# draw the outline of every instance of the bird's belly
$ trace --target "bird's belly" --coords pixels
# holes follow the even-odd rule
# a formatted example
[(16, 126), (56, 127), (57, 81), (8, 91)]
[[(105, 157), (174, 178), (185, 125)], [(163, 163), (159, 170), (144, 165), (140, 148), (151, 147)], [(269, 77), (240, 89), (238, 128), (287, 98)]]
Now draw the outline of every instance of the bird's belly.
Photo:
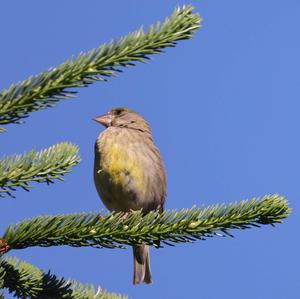
[(147, 193), (147, 185), (148, 179), (146, 171), (147, 167), (143, 157), (134, 151), (134, 148), (126, 147), (128, 148), (120, 147), (115, 143), (108, 149), (103, 150), (99, 160), (95, 160), (94, 178), (97, 190), (104, 203), (109, 210), (120, 211), (138, 210), (143, 208), (151, 199)]

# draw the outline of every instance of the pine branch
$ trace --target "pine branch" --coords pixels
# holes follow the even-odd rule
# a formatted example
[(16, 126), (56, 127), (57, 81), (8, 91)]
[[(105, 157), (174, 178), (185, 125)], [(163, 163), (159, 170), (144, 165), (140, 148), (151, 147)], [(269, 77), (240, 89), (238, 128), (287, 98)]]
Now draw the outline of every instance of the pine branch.
[(146, 33), (142, 28), (114, 42), (110, 42), (88, 52), (82, 53), (76, 58), (72, 58), (67, 61), (56, 68), (52, 68), (41, 74), (31, 77), (24, 81), (13, 85), (8, 89), (0, 92), (0, 124), (4, 125), (10, 123), (19, 123), (22, 118), (28, 117), (29, 113), (35, 111), (45, 108), (54, 106), (60, 100), (73, 97), (76, 92), (69, 90), (72, 88), (85, 87), (96, 81), (106, 81), (108, 77), (114, 76), (124, 68), (134, 65), (134, 62), (145, 62), (149, 59), (149, 55), (161, 53), (163, 48), (170, 47), (174, 47), (177, 41), (191, 38), (195, 32), (200, 26), (201, 19), (198, 14), (193, 13), (193, 6), (182, 6), (184, 7), (175, 9), (171, 17), (166, 19), (162, 25), (158, 22), (155, 26), (151, 26)]
[(45, 299), (52, 298), (97, 299), (124, 299), (128, 297), (113, 293), (109, 293), (99, 287), (95, 289), (94, 285), (85, 285), (76, 281), (66, 280), (61, 277), (59, 278), (49, 272), (46, 273), (36, 267), (16, 258), (11, 258), (7, 259), (3, 259), (0, 264), (0, 282), (2, 288), (6, 288), (15, 296), (19, 298), (32, 298)]
[(79, 151), (78, 147), (70, 143), (60, 143), (38, 152), (33, 150), (23, 155), (18, 155), (7, 157), (1, 160), (0, 161), (0, 197), (7, 195), (13, 196), (11, 192), (16, 190), (16, 187), (20, 187), (27, 191), (31, 188), (28, 182), (35, 182), (51, 184), (54, 179), (63, 180), (63, 175), (71, 170), (70, 169), (80, 162)]
[(191, 242), (198, 239), (203, 240), (215, 236), (232, 236), (228, 231), (232, 229), (247, 229), (253, 227), (259, 227), (263, 225), (279, 223), (290, 214), (290, 210), (286, 200), (278, 195), (269, 195), (259, 199), (254, 199), (226, 205), (217, 205), (201, 208), (184, 209), (180, 211), (171, 211), (160, 214), (152, 212), (144, 216), (139, 212), (134, 213), (125, 219), (123, 214), (119, 213), (106, 214), (102, 217), (95, 213), (72, 214), (57, 216), (40, 216), (8, 227), (2, 239), (6, 241), (9, 249), (21, 249), (33, 246), (41, 246), (46, 247), (50, 246), (67, 245), (76, 247), (83, 246), (114, 248), (123, 248), (123, 245), (131, 245), (145, 243), (156, 246), (158, 240), (167, 245), (173, 245), (177, 243)]

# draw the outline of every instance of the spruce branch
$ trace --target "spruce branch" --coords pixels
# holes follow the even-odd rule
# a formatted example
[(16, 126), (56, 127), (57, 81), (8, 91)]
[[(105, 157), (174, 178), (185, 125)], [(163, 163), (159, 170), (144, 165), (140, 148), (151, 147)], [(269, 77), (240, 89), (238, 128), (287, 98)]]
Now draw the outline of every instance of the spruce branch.
[(63, 175), (71, 170), (71, 168), (80, 162), (79, 151), (78, 147), (70, 143), (61, 143), (37, 152), (33, 150), (22, 155), (18, 155), (10, 156), (0, 160), (0, 197), (7, 195), (13, 196), (12, 191), (16, 191), (16, 187), (20, 187), (27, 191), (31, 188), (28, 182), (37, 182), (50, 184), (56, 179), (63, 180)]
[(0, 282), (1, 288), (5, 288), (9, 290), (10, 293), (19, 298), (31, 298), (44, 299), (48, 298), (87, 299), (124, 299), (128, 297), (117, 294), (108, 292), (98, 287), (96, 288), (92, 285), (85, 285), (72, 280), (66, 280), (62, 277), (57, 277), (49, 272), (46, 273), (36, 267), (16, 258), (9, 258), (7, 259), (3, 259), (0, 263)]
[(156, 246), (158, 240), (167, 245), (173, 245), (177, 243), (192, 242), (198, 239), (203, 240), (215, 236), (232, 236), (228, 231), (232, 229), (247, 229), (253, 227), (259, 227), (263, 225), (279, 223), (289, 215), (290, 211), (286, 199), (276, 194), (266, 196), (261, 199), (252, 199), (226, 205), (215, 205), (204, 208), (197, 208), (185, 209), (178, 211), (166, 211), (161, 214), (153, 212), (143, 216), (140, 211), (133, 213), (124, 220), (123, 213), (111, 213), (100, 217), (98, 213), (87, 213), (56, 216), (41, 216), (8, 226), (3, 237), (11, 249), (21, 249), (33, 246), (41, 246), (46, 247), (50, 246), (67, 245), (77, 247), (84, 246), (114, 248), (123, 248), (123, 245), (131, 245), (145, 243)]
[(170, 47), (174, 47), (177, 41), (191, 38), (195, 32), (200, 26), (201, 19), (198, 14), (193, 13), (193, 6), (184, 6), (176, 8), (171, 17), (166, 19), (162, 24), (158, 23), (145, 32), (142, 28), (120, 39), (101, 46), (86, 53), (82, 53), (76, 58), (71, 58), (56, 68), (52, 68), (38, 75), (31, 77), (26, 80), (10, 86), (7, 90), (0, 91), (0, 124), (4, 125), (10, 123), (19, 123), (22, 118), (28, 117), (29, 113), (35, 111), (45, 108), (55, 106), (56, 102), (63, 99), (74, 97), (75, 91), (71, 88), (85, 87), (96, 81), (106, 81), (108, 77), (114, 76), (124, 68), (134, 65), (135, 62), (145, 62), (149, 59), (149, 55), (161, 53), (163, 48)]

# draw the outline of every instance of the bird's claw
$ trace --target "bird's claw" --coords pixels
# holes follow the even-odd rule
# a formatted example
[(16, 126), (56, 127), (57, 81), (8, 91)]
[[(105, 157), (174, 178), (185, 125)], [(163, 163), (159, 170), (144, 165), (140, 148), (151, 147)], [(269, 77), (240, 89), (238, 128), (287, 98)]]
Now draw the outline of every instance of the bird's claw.
[(137, 211), (130, 209), (128, 210), (130, 211), (124, 212), (124, 213), (121, 217), (122, 220), (126, 220), (130, 215), (136, 212), (137, 212)]

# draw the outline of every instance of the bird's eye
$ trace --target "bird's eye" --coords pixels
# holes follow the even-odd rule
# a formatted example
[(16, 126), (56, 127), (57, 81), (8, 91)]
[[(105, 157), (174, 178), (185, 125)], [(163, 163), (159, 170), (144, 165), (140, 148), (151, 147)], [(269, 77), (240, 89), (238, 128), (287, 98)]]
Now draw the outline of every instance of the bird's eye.
[(115, 109), (114, 114), (116, 115), (120, 115), (122, 111), (121, 109)]

